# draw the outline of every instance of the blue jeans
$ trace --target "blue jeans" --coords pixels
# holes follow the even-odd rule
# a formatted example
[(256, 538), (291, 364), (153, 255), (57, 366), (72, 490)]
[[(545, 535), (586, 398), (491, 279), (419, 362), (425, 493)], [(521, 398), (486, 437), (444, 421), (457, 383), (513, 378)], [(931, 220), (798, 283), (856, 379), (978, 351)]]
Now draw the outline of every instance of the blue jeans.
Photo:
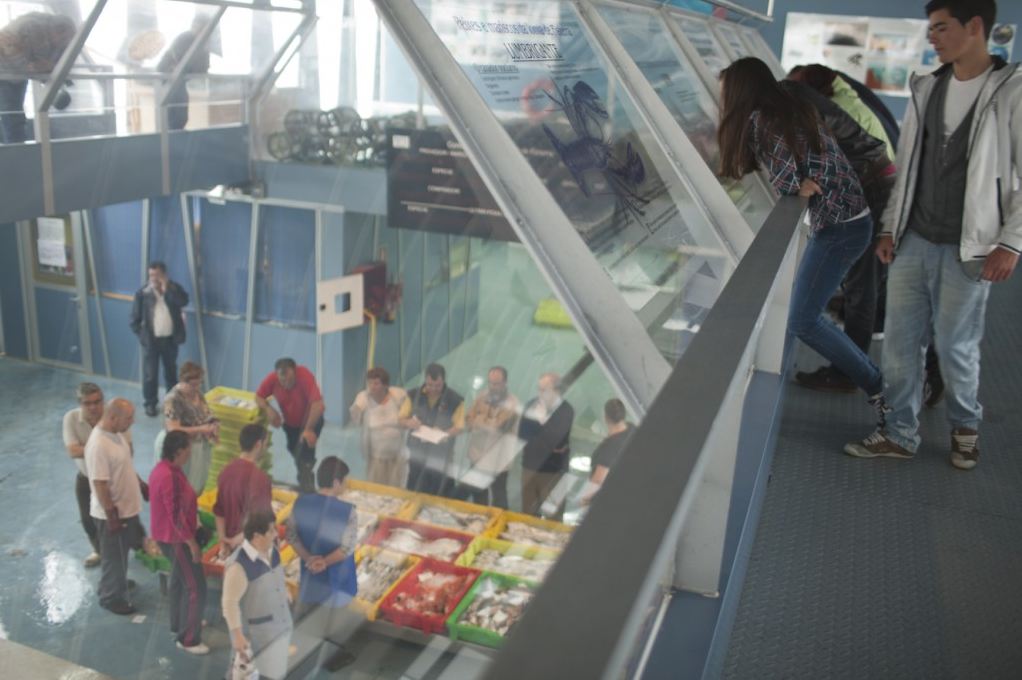
[(892, 441), (913, 452), (920, 444), (918, 413), (921, 406), (924, 357), (926, 348), (932, 336), (939, 357), (946, 388), (947, 415), (952, 427), (977, 429), (982, 418), (982, 408), (978, 401), (980, 349), (990, 283), (978, 280), (982, 260), (963, 264), (959, 259), (959, 246), (934, 244), (909, 231), (900, 242), (895, 261), (889, 267), (886, 323), (882, 363), (887, 385), (887, 401), (893, 411), (887, 418), (886, 434)]
[(830, 362), (870, 396), (883, 390), (883, 381), (879, 370), (866, 354), (843, 332), (823, 314), (824, 308), (851, 267), (871, 244), (873, 235), (872, 218), (868, 215), (848, 222), (827, 225), (810, 238), (795, 279), (788, 322), (788, 332), (794, 335)]

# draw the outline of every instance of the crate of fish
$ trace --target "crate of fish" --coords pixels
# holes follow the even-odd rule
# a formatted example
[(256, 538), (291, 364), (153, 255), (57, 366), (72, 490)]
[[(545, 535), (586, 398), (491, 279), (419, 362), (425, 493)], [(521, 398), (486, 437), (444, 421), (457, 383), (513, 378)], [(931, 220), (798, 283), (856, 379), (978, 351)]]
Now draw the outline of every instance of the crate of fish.
[(500, 647), (508, 633), (521, 616), (534, 595), (536, 584), (526, 580), (489, 572), (482, 572), (468, 592), (447, 620), (447, 626), (450, 638), (492, 647)]
[(453, 563), (473, 540), (473, 536), (445, 529), (394, 518), (385, 518), (380, 520), (375, 531), (368, 541), (368, 545), (385, 548), (399, 552), (430, 558), (440, 561)]
[(259, 422), (263, 415), (261, 410), (258, 406), (255, 393), (222, 386), (218, 386), (213, 388), (205, 394), (206, 401), (215, 415), (221, 420), (248, 423)]
[(524, 514), (508, 511), (504, 511), (493, 526), (487, 533), (486, 537), (496, 538), (514, 543), (527, 544), (556, 549), (562, 549), (570, 540), (573, 527), (561, 523)]
[(356, 551), (358, 592), (351, 606), (365, 615), (371, 622), (377, 618), (379, 607), (383, 600), (421, 559), (416, 556), (370, 546), (363, 546)]
[(503, 511), (499, 508), (486, 506), (419, 493), (419, 497), (407, 518), (419, 523), (432, 525), (477, 535), (483, 534), (494, 526)]
[(398, 517), (404, 519), (410, 519), (409, 514), (413, 509), (417, 494), (401, 488), (360, 480), (350, 479), (345, 481), (345, 487), (339, 496), (340, 499), (355, 505), (360, 513), (364, 511), (382, 517)]
[(561, 551), (550, 548), (544, 548), (536, 545), (518, 544), (498, 539), (477, 537), (454, 563), (459, 565), (529, 580), (539, 583), (545, 579), (547, 573), (559, 556)]
[(475, 581), (480, 572), (472, 569), (430, 559), (422, 559), (395, 586), (379, 605), (379, 616), (398, 625), (417, 629), (426, 633), (441, 634), (445, 631), (446, 621)]

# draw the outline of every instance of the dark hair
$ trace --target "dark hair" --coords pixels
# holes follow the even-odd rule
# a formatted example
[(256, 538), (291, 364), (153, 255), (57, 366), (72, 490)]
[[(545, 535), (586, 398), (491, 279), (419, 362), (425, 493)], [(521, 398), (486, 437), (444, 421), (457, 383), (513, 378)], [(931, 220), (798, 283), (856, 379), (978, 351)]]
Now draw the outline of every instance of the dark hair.
[(984, 30), (985, 37), (988, 41), (996, 19), (997, 8), (995, 0), (930, 0), (925, 7), (927, 16), (941, 10), (947, 10), (951, 16), (957, 20), (964, 26), (967, 22), (976, 17), (981, 19)]
[(265, 439), (267, 435), (267, 430), (263, 425), (256, 423), (252, 423), (243, 427), (239, 435), (239, 444), (242, 451), (247, 452), (252, 450), (257, 444)]
[(163, 261), (156, 260), (149, 262), (147, 270), (151, 270), (155, 269), (165, 274), (167, 271), (166, 265)]
[(375, 367), (368, 370), (366, 376), (367, 381), (375, 379), (380, 381), (383, 385), (388, 386), (390, 385), (390, 377), (388, 371), (381, 367)]
[(501, 373), (503, 381), (506, 382), (508, 378), (508, 373), (506, 369), (502, 366), (497, 365), (490, 368), (489, 371), (491, 372), (496, 371)]
[(192, 361), (185, 361), (178, 370), (179, 378), (180, 382), (187, 382), (193, 379), (199, 378), (201, 379), (204, 373), (202, 367)]
[(161, 460), (173, 461), (180, 451), (190, 446), (190, 438), (188, 434), (181, 430), (174, 430), (167, 433), (163, 442), (161, 453)]
[(293, 370), (296, 369), (296, 362), (292, 358), (284, 357), (277, 360), (274, 365), (275, 371), (279, 372), (285, 369), (289, 369)]
[(834, 96), (833, 84), (838, 74), (832, 69), (822, 64), (812, 64), (801, 66), (797, 66), (789, 72), (787, 78), (792, 81), (801, 82), (829, 98)]
[(82, 401), (91, 394), (102, 393), (102, 391), (100, 387), (94, 383), (90, 382), (81, 382), (76, 389), (76, 397), (78, 401)]
[(604, 406), (604, 416), (609, 422), (616, 423), (620, 423), (626, 419), (626, 410), (622, 401), (616, 398), (612, 398), (607, 401)]
[(764, 135), (773, 134), (781, 136), (795, 157), (802, 162), (806, 143), (810, 152), (820, 153), (822, 149), (817, 117), (814, 108), (788, 94), (781, 88), (767, 65), (756, 57), (746, 57), (737, 60), (721, 72), (720, 76), (723, 92), (718, 138), (721, 160), (720, 174), (724, 177), (738, 179), (759, 168), (751, 135), (750, 117), (757, 110), (761, 117)]
[(349, 473), (349, 468), (347, 464), (339, 458), (335, 456), (328, 456), (321, 461), (317, 470), (317, 483), (319, 488), (324, 489), (332, 487), (335, 480), (343, 482)]
[(425, 376), (426, 376), (434, 380), (441, 379), (446, 379), (446, 374), (445, 369), (442, 365), (435, 363), (430, 363), (425, 370)]
[(254, 510), (246, 517), (243, 528), (244, 538), (250, 541), (257, 534), (265, 534), (269, 529), (275, 525), (276, 519), (271, 510)]

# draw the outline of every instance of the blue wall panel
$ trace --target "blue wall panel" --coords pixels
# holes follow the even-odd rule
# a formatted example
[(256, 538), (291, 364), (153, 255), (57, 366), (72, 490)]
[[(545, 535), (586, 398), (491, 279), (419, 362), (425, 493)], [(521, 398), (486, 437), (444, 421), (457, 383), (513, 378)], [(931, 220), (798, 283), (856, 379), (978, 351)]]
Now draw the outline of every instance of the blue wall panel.
[[(345, 354), (348, 349), (354, 331), (338, 331), (321, 336), (322, 350), (322, 373), (319, 377), (325, 403), (334, 406), (327, 411), (327, 420), (334, 422), (344, 422), (347, 418), (347, 405), (354, 397), (354, 393), (346, 390), (344, 386), (348, 376), (345, 364)], [(338, 213), (324, 212), (322, 216), (323, 232), (320, 256), (323, 279), (330, 279), (343, 275), (345, 268), (345, 259), (344, 246), (347, 215)]]
[(264, 205), (261, 209), (257, 260), (260, 264), (256, 277), (255, 306), (255, 319), (259, 321), (273, 321), (315, 327), (315, 212), (307, 210)]
[(143, 210), (143, 203), (138, 201), (100, 207), (91, 211), (91, 236), (98, 283), (101, 291), (132, 295), (142, 285), (146, 276), (141, 263), (141, 249)]
[(0, 145), (0, 176), (3, 180), (0, 184), (0, 223), (12, 222), (34, 218), (44, 213), (42, 186), (42, 165), (40, 147), (34, 144), (14, 145)]
[[(132, 302), (118, 299), (101, 298), (105, 327), (113, 377), (134, 382), (140, 382), (140, 348), (137, 337), (131, 332), (129, 326)], [(93, 333), (93, 343), (99, 342), (98, 333)]]
[(198, 338), (196, 316), (193, 309), (187, 308), (185, 312), (186, 339), (184, 344), (179, 346), (178, 361), (178, 365), (187, 360), (192, 361), (201, 365)]
[(2, 312), (2, 321), (4, 348), (7, 355), (25, 359), (29, 358), (28, 343), (25, 325), (25, 313), (22, 292), (20, 263), (17, 242), (16, 224), (0, 224), (0, 312)]
[(80, 338), (79, 322), (76, 303), (70, 301), (74, 294), (74, 290), (60, 290), (36, 287), (34, 291), (38, 322), (39, 349), (40, 357), (80, 365), (83, 361)]
[(420, 373), (424, 366), (422, 359), (422, 322), (423, 292), (422, 288), (424, 233), (412, 231), (402, 230), (399, 235), (400, 247), (399, 279), (404, 282), (403, 297), (398, 313), (402, 336), (402, 352), (405, 364), (403, 373), (399, 381), (403, 384), (408, 383)]
[(98, 308), (99, 308), (99, 299), (94, 295), (88, 296), (88, 305), (89, 325), (91, 344), (92, 369), (94, 374), (106, 374), (106, 369), (105, 362), (103, 357), (102, 344), (100, 340)]
[(466, 310), (465, 333), (465, 340), (475, 335), (478, 331), (480, 298), (481, 270), (479, 266), (471, 268), (468, 274), (468, 286)]
[(197, 224), (196, 237), (197, 263), (203, 300), (202, 305), (203, 311), (214, 311), (229, 314), (244, 314), (246, 310), (248, 263), (252, 208), (251, 204), (239, 202), (228, 202), (223, 205), (217, 205), (200, 199), (198, 213), (194, 218)]
[(162, 187), (159, 135), (140, 135), (127, 137), (114, 137), (55, 141), (52, 146), (55, 208), (57, 213), (136, 200), (161, 193)]
[(316, 204), (339, 205), (352, 212), (380, 215), (385, 215), (387, 210), (386, 171), (381, 168), (358, 168), (330, 167), (289, 163), (257, 162), (255, 166), (254, 174), (266, 184), (266, 192), (269, 197)]
[(222, 385), (241, 389), (243, 378), (243, 354), (245, 331), (245, 322), (241, 319), (231, 319), (203, 314), (203, 328), (207, 354), (208, 369), (207, 384), (211, 386)]
[(464, 339), (468, 286), (468, 272), (464, 272), (450, 281), (449, 288), (450, 292), (451, 310), (449, 321), (450, 343), (451, 348), (457, 347)]
[[(298, 364), (304, 365), (314, 372), (316, 364), (316, 334), (310, 330), (286, 328), (264, 324), (253, 324), (252, 351), (250, 364), (251, 378), (250, 388), (254, 391), (265, 376), (273, 370), (274, 363), (279, 357), (292, 357)], [(327, 403), (328, 412), (332, 418), (338, 418), (345, 406)], [(322, 385), (322, 375), (317, 377)]]
[[(210, 188), (219, 184), (236, 184), (246, 182), (249, 178), (249, 128), (243, 125), (196, 130), (178, 131), (169, 133), (169, 153), (171, 190), (172, 194), (202, 188)], [(148, 195), (153, 195), (161, 191), (157, 190)]]
[[(194, 296), (187, 259), (187, 252), (183, 230), (180, 197), (172, 196), (152, 198), (150, 205), (149, 261), (160, 260), (166, 264), (168, 276), (183, 286), (190, 296)], [(143, 278), (147, 274), (143, 271)]]

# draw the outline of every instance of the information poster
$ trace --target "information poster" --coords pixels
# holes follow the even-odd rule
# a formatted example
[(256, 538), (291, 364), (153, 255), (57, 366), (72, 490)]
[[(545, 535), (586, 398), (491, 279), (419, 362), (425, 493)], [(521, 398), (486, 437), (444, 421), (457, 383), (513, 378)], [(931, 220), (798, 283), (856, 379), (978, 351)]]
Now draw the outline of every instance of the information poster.
[[(912, 74), (927, 74), (941, 66), (927, 39), (928, 21), (924, 19), (900, 19), (800, 13), (788, 13), (782, 53), (782, 65), (787, 71), (799, 64), (819, 63), (844, 72), (876, 91), (895, 96), (909, 96), (909, 79)], [(989, 46), (991, 54), (1011, 60), (1017, 27), (1013, 24), (998, 24), (992, 31)]]
[(42, 217), (37, 219), (38, 231), (37, 245), (38, 261), (38, 266), (55, 268), (62, 271), (68, 267), (67, 246), (64, 219)]
[(448, 130), (388, 129), (388, 220), (391, 227), (447, 233), (507, 241), (517, 241), (516, 235), (460, 145)]

